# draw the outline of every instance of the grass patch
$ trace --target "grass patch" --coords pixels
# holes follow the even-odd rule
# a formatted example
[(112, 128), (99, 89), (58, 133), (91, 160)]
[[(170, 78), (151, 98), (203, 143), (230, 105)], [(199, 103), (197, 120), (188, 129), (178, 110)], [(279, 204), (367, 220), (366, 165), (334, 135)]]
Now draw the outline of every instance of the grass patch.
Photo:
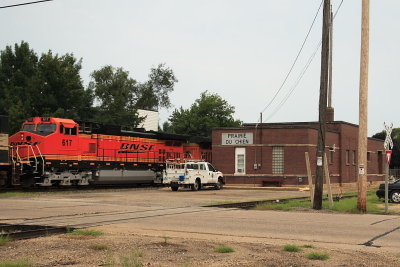
[(8, 235), (6, 235), (0, 234), (0, 246), (6, 245), (7, 244), (12, 241), (12, 238)]
[(308, 244), (301, 246), (304, 248), (315, 248), (314, 245)]
[(283, 248), (284, 251), (293, 252), (299, 252), (301, 250), (298, 246), (294, 245), (292, 245), (288, 244), (290, 245), (285, 245)]
[(94, 244), (90, 245), (90, 248), (94, 250), (104, 250), (108, 249), (108, 246), (104, 244)]
[[(277, 210), (288, 211), (300, 208), (311, 208), (311, 203), (309, 197), (304, 199), (290, 199), (279, 202), (274, 202), (261, 204), (257, 205), (254, 209), (259, 210)], [(322, 204), (323, 209), (335, 211), (345, 213), (360, 213), (357, 208), (357, 196), (353, 193), (346, 194), (347, 198), (343, 198), (339, 201), (335, 201), (333, 207), (329, 207), (329, 200), (324, 200)], [(379, 214), (384, 213), (384, 208), (380, 207), (381, 202), (375, 194), (375, 191), (369, 191), (367, 194), (367, 213)]]
[(254, 207), (255, 210), (278, 210), (287, 211), (302, 207), (310, 207), (310, 200), (305, 199), (297, 200), (299, 199), (295, 199), (293, 200), (287, 200), (278, 202), (274, 202), (259, 204)]
[(69, 235), (78, 236), (99, 236), (103, 234), (103, 232), (97, 230), (89, 229), (76, 229), (68, 233)]
[(313, 252), (306, 254), (306, 257), (311, 260), (325, 260), (329, 259), (329, 255), (325, 253)]
[(26, 260), (19, 260), (15, 261), (0, 261), (0, 267), (30, 267), (34, 265), (30, 262), (31, 261)]
[(223, 245), (216, 245), (218, 246), (214, 246), (214, 251), (218, 252), (219, 253), (230, 253), (236, 251), (231, 247)]
[(104, 266), (110, 266), (135, 267), (143, 267), (142, 258), (144, 254), (141, 250), (136, 250), (125, 256), (126, 255), (123, 255), (115, 256), (112, 252), (108, 251), (105, 261)]
[(130, 254), (127, 256), (120, 256), (120, 261), (122, 266), (125, 267), (142, 267), (143, 265), (141, 259), (143, 256), (143, 252), (139, 250), (138, 251), (134, 251)]
[(41, 194), (42, 193), (30, 192), (6, 192), (4, 193), (0, 193), (0, 198), (17, 197), (24, 197), (37, 196)]

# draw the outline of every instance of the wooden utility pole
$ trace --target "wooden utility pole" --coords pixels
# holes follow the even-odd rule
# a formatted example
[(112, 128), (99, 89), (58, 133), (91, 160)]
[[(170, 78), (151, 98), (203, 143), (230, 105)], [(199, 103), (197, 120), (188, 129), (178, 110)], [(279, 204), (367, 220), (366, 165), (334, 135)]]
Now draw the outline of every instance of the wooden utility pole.
[(325, 150), (325, 139), (327, 100), (327, 96), (329, 60), (329, 35), (330, 13), (330, 0), (325, 0), (323, 10), (323, 20), (322, 39), (321, 62), (320, 90), (319, 107), (319, 126), (318, 137), (317, 150), (316, 154), (317, 160), (316, 176), (315, 189), (314, 197), (313, 208), (318, 210), (322, 208), (323, 184), (324, 171), (323, 166)]
[(367, 125), (368, 111), (367, 113), (368, 105), (368, 75), (369, 53), (369, 10), (370, 0), (362, 0), (362, 20), (361, 43), (360, 73), (359, 96), (359, 125), (358, 148), (358, 167), (359, 171), (358, 178), (358, 199), (357, 206), (359, 211), (366, 212), (367, 165)]
[(331, 6), (330, 13), (330, 18), (329, 37), (329, 74), (328, 93), (328, 98), (327, 102), (328, 108), (332, 108), (332, 65), (333, 43), (333, 17), (332, 8)]

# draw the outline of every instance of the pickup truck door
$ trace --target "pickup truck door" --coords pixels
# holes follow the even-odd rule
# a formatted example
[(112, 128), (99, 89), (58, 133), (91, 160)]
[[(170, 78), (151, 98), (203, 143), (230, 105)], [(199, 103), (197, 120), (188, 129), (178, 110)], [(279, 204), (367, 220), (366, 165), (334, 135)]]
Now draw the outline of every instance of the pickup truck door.
[(217, 183), (218, 179), (218, 178), (215, 172), (216, 172), (216, 169), (209, 163), (207, 163), (209, 177), (210, 177), (209, 183)]
[(209, 183), (209, 177), (207, 167), (204, 163), (199, 163), (199, 172), (201, 176), (202, 182), (203, 183)]

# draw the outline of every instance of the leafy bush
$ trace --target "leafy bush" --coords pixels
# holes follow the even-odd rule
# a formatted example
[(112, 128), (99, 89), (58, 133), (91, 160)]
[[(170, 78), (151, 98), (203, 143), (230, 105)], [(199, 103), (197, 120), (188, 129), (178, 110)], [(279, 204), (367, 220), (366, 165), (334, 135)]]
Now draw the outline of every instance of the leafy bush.
[(0, 246), (5, 245), (13, 240), (12, 239), (9, 235), (6, 235), (0, 234)]
[(26, 260), (18, 260), (16, 261), (0, 261), (0, 267), (29, 267), (33, 266), (32, 263)]
[(67, 233), (70, 235), (74, 235), (79, 236), (79, 235), (86, 236), (98, 236), (103, 234), (103, 232), (97, 230), (87, 229), (76, 229), (71, 232)]
[(228, 246), (222, 245), (216, 245), (218, 246), (214, 246), (214, 250), (217, 252), (222, 253), (230, 253), (235, 251), (234, 249)]
[(283, 248), (284, 251), (293, 252), (299, 252), (300, 250), (300, 248), (298, 246), (294, 245), (285, 245)]
[(313, 252), (307, 254), (307, 258), (313, 260), (325, 260), (329, 259), (329, 255), (325, 253)]
[(90, 248), (96, 250), (104, 250), (108, 248), (108, 246), (104, 244), (94, 244), (90, 245)]

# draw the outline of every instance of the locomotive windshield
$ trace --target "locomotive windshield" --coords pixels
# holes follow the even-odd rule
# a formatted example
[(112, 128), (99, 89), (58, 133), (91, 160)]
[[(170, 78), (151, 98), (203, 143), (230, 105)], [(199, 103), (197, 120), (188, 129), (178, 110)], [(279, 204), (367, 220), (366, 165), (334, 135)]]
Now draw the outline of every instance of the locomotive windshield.
[(37, 129), (37, 133), (40, 135), (48, 135), (54, 132), (55, 132), (56, 128), (56, 124), (38, 124)]
[(25, 131), (33, 133), (35, 132), (35, 125), (33, 124), (24, 124), (22, 130), (23, 131)]
[(22, 130), (23, 131), (25, 131), (33, 133), (44, 136), (46, 136), (56, 131), (56, 124), (37, 124), (36, 130), (35, 128), (35, 124), (24, 124)]

